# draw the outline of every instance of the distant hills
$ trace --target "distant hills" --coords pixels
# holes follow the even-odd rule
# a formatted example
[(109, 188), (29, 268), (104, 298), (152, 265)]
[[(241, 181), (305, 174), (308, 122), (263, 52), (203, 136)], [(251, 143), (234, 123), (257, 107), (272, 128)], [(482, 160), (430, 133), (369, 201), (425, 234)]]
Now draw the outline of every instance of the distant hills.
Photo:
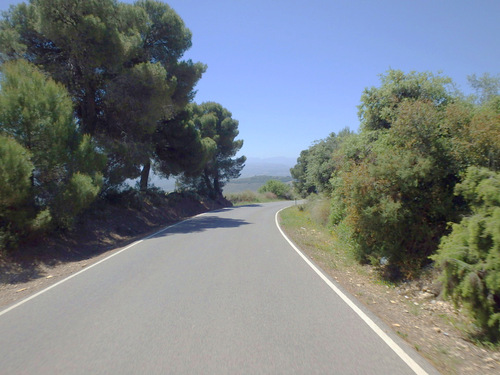
[(260, 176), (256, 176), (244, 178), (240, 178), (236, 180), (231, 181), (226, 184), (223, 189), (224, 194), (238, 193), (249, 190), (255, 192), (257, 192), (260, 187), (264, 185), (267, 181), (272, 179), (282, 181), (282, 182), (291, 184), (292, 180), (291, 176), (274, 176), (262, 175)]
[[(224, 193), (227, 194), (241, 192), (246, 190), (257, 191), (260, 186), (264, 185), (267, 180), (276, 179), (286, 183), (291, 183), (292, 179), (290, 174), (290, 170), (296, 163), (296, 159), (283, 157), (261, 158), (249, 157), (246, 162), (241, 174), (240, 178), (230, 181), (224, 188)], [(161, 188), (167, 191), (173, 191), (175, 188), (175, 179), (163, 179), (157, 176), (153, 173), (151, 176), (150, 184)], [(130, 185), (134, 186), (135, 181), (131, 181)]]
[(241, 173), (241, 178), (246, 178), (256, 176), (290, 176), (290, 169), (297, 163), (295, 158), (278, 157), (268, 158), (262, 158), (248, 157), (244, 167)]
[(243, 170), (242, 170), (240, 178), (228, 182), (224, 188), (224, 194), (228, 194), (242, 192), (246, 190), (254, 191), (255, 192), (270, 179), (275, 179), (287, 183), (291, 183), (292, 179), (290, 174), (290, 170), (296, 163), (296, 159), (283, 157), (263, 158), (259, 158), (249, 157), (246, 162)]

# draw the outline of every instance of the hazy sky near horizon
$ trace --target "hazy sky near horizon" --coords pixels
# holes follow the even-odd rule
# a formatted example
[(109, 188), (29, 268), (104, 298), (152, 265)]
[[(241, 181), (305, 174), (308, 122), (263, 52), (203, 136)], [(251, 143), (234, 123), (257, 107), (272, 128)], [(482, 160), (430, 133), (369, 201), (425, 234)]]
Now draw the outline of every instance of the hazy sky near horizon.
[[(364, 88), (379, 85), (379, 75), (391, 68), (406, 71), (427, 71), (451, 77), (462, 91), (469, 92), (466, 76), (471, 74), (500, 73), (500, 0), (353, 0), (349, 1), (331, 0), (171, 0), (166, 2), (179, 14), (193, 34), (193, 46), (183, 57), (208, 64), (208, 69), (197, 86), (196, 102), (217, 101), (227, 108), (239, 122), (240, 138), (244, 140), (242, 154), (252, 157), (271, 157), (282, 156), (295, 158), (315, 141), (348, 127), (353, 130), (358, 130), (357, 106)], [(0, 10), (6, 10), (10, 4), (20, 3), (15, 0), (0, 0)]]

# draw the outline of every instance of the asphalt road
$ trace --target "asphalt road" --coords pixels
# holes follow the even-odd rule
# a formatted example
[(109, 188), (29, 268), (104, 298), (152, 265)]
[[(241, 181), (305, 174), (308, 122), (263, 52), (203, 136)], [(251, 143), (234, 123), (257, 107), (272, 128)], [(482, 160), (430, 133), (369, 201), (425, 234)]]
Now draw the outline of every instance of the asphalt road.
[(331, 281), (318, 275), (292, 247), (280, 233), (275, 223), (275, 212), (289, 204), (285, 202), (239, 207), (204, 214), (169, 228), (128, 248), (25, 302), (0, 312), (0, 374), (324, 374), (433, 374), (437, 372), (356, 302), (349, 305), (332, 288)]

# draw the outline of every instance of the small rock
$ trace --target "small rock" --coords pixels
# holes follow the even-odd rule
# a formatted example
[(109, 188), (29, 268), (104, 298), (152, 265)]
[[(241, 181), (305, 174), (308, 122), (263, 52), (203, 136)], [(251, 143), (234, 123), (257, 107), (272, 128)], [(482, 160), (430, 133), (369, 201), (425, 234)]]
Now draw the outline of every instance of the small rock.
[(441, 331), (442, 330), (438, 327), (433, 327), (433, 329), (436, 333), (440, 333)]
[(432, 299), (436, 296), (432, 293), (428, 292), (422, 292), (424, 293), (420, 293), (419, 298), (422, 299)]
[(55, 277), (53, 275), (50, 275), (46, 276), (46, 279), (49, 279)]
[(20, 292), (24, 291), (28, 289), (27, 287), (23, 288), (22, 288), (16, 291), (16, 292)]
[(392, 325), (392, 326), (397, 327), (401, 327), (401, 325), (396, 323), (395, 323), (393, 324)]
[(393, 304), (396, 304), (396, 301), (392, 300), (389, 301)]

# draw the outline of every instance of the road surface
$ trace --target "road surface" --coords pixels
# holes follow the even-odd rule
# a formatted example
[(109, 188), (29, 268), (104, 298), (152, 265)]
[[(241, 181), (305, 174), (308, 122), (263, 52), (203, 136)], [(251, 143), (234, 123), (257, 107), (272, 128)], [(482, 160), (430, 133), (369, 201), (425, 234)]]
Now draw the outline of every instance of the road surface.
[(345, 301), (332, 288), (331, 281), (318, 275), (282, 236), (275, 223), (275, 213), (281, 208), (294, 203), (280, 202), (226, 209), (201, 215), (171, 227), (119, 252), (102, 262), (85, 270), (26, 301), (0, 312), (0, 374), (324, 374), (437, 374), (434, 369), (355, 302)]

